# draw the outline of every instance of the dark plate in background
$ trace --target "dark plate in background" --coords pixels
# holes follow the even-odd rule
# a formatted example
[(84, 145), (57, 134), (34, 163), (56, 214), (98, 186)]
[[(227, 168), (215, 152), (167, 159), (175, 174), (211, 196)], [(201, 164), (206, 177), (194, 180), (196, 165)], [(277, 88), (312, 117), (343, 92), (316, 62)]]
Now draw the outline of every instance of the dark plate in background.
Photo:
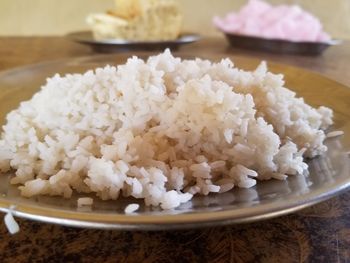
[(324, 50), (333, 45), (336, 45), (342, 42), (338, 40), (334, 40), (327, 42), (296, 42), (284, 40), (276, 39), (271, 39), (249, 36), (242, 35), (229, 33), (224, 33), (231, 46), (234, 47), (254, 50), (265, 51), (275, 53), (295, 54), (315, 56), (321, 54)]
[(132, 41), (113, 39), (99, 40), (95, 40), (93, 36), (91, 31), (81, 31), (77, 32), (70, 33), (66, 36), (76, 42), (90, 46), (94, 51), (102, 53), (111, 53), (115, 52), (141, 50), (145, 51), (162, 50), (169, 48), (172, 50), (177, 50), (180, 46), (198, 41), (201, 37), (197, 34), (185, 33), (181, 34), (178, 38), (174, 40), (160, 41)]

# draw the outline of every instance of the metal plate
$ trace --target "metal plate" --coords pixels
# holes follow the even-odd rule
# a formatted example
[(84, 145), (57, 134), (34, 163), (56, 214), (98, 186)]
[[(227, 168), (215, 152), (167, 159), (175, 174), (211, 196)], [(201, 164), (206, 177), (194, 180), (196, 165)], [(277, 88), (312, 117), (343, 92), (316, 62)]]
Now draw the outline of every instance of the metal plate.
[(95, 40), (92, 35), (91, 31), (81, 31), (68, 34), (67, 37), (79, 43), (87, 45), (91, 47), (94, 51), (104, 53), (109, 53), (126, 51), (137, 50), (145, 50), (149, 51), (154, 50), (163, 50), (167, 48), (171, 48), (173, 50), (177, 50), (180, 46), (198, 41), (200, 38), (200, 36), (196, 34), (185, 33), (181, 34), (178, 38), (174, 40), (162, 41), (132, 41), (113, 39), (99, 40)]
[[(208, 196), (197, 196), (191, 201), (171, 211), (161, 211), (161, 209), (145, 207), (140, 200), (141, 209), (134, 215), (125, 215), (123, 211), (128, 202), (135, 202), (135, 199), (122, 199), (115, 201), (102, 201), (95, 198), (94, 204), (91, 210), (83, 210), (76, 208), (77, 194), (70, 199), (42, 196), (28, 199), (19, 196), (19, 191), (8, 183), (11, 173), (0, 176), (0, 210), (6, 212), (11, 205), (15, 206), (13, 211), (14, 215), (40, 221), (80, 227), (124, 229), (152, 230), (182, 228), (189, 228), (256, 221), (286, 214), (327, 199), (346, 190), (350, 185), (350, 163), (347, 151), (350, 147), (350, 114), (348, 110), (350, 106), (350, 89), (334, 81), (317, 74), (301, 69), (280, 64), (269, 63), (271, 71), (285, 74), (287, 86), (294, 90), (308, 102), (315, 106), (324, 105), (333, 108), (335, 115), (335, 124), (331, 130), (344, 130), (345, 136), (329, 139), (325, 142), (330, 149), (325, 155), (308, 161), (310, 168), (310, 176), (291, 176), (285, 181), (272, 180), (263, 182), (259, 182), (257, 186), (250, 189), (235, 189), (223, 194), (212, 194)], [(3, 124), (6, 113), (18, 106), (19, 102), (28, 99), (44, 84), (47, 77), (57, 73), (63, 73), (83, 72), (89, 69), (107, 64), (113, 65), (124, 63), (130, 54), (109, 55), (80, 58), (75, 58), (20, 68), (0, 73), (0, 119)], [(234, 57), (235, 65), (247, 69), (252, 69), (256, 67), (259, 61), (242, 57)], [(211, 57), (212, 60), (220, 60), (222, 57)], [(146, 57), (148, 54), (138, 54)], [(179, 54), (185, 57), (189, 57), (184, 54)]]
[(296, 42), (278, 39), (270, 39), (251, 36), (248, 36), (230, 33), (224, 33), (227, 39), (232, 47), (243, 48), (253, 50), (267, 51), (273, 53), (280, 53), (297, 54), (314, 56), (320, 54), (330, 46), (337, 45), (342, 42), (338, 40), (334, 40), (327, 42)]

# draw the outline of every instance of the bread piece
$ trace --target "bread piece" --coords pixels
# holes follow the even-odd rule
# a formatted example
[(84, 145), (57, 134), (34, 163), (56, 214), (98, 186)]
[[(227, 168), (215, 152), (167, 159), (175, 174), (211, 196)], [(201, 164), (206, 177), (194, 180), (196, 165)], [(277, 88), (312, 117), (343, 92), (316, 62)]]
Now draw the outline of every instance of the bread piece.
[(143, 9), (144, 1), (140, 0), (115, 0), (115, 4), (116, 8), (113, 10), (109, 11), (109, 14), (122, 18), (129, 20), (142, 15), (143, 11)]
[(169, 0), (116, 0), (117, 9), (107, 14), (92, 14), (87, 19), (87, 23), (91, 26), (95, 39), (118, 39), (136, 41), (172, 40), (177, 38), (180, 34), (182, 23), (182, 16), (175, 1)]

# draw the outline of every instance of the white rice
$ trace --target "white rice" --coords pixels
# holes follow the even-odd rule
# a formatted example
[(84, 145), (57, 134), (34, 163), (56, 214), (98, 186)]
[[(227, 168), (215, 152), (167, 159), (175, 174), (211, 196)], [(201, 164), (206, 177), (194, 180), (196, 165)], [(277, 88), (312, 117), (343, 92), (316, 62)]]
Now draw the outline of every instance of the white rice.
[(78, 198), (77, 201), (77, 206), (79, 207), (88, 206), (92, 206), (93, 204), (93, 199), (88, 197), (81, 197), (83, 198)]
[(133, 213), (139, 209), (139, 204), (134, 203), (127, 205), (127, 206), (124, 211), (126, 214), (130, 214)]
[(332, 138), (340, 136), (341, 136), (345, 133), (342, 131), (332, 131), (326, 134), (326, 138)]
[(4, 222), (6, 227), (10, 233), (10, 234), (14, 234), (19, 232), (20, 229), (18, 224), (14, 218), (12, 212), (12, 211), (14, 208), (14, 206), (11, 206), (8, 211), (4, 217)]
[(159, 206), (164, 209), (172, 209), (189, 200), (196, 194), (206, 195), (212, 192), (227, 192), (236, 186), (247, 188), (254, 186), (257, 179), (285, 179), (290, 175), (301, 174), (308, 168), (302, 156), (312, 157), (324, 153), (327, 149), (323, 142), (326, 136), (323, 130), (332, 124), (332, 111), (325, 107), (313, 108), (307, 104), (292, 91), (284, 87), (283, 76), (268, 72), (264, 62), (254, 71), (244, 71), (234, 67), (232, 61), (225, 59), (218, 63), (200, 59), (184, 60), (174, 57), (168, 50), (159, 55), (151, 57), (146, 61), (134, 57), (118, 67), (108, 66), (81, 74), (69, 74), (63, 77), (56, 75), (48, 80), (39, 92), (7, 115), (7, 123), (4, 127), (0, 142), (0, 167), (1, 171), (17, 170), (10, 183), (18, 184), (23, 196), (30, 197), (36, 195), (58, 195), (69, 199), (73, 192), (94, 193), (103, 200), (111, 199), (116, 200), (121, 195), (144, 199), (146, 205)]

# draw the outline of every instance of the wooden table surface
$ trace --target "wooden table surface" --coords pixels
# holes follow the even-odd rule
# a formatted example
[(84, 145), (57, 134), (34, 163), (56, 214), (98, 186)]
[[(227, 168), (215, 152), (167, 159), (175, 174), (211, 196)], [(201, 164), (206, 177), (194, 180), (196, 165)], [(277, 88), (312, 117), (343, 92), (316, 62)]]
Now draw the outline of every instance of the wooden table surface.
[[(339, 196), (296, 213), (262, 222), (232, 226), (179, 231), (135, 232), (79, 229), (18, 219), (21, 231), (11, 237), (1, 220), (0, 227), (0, 262), (287, 262), (350, 262), (350, 192)], [(350, 42), (345, 42), (340, 46), (332, 47), (319, 57), (277, 55), (231, 49), (227, 45), (224, 39), (204, 39), (198, 43), (186, 46), (181, 49), (184, 53), (196, 55), (218, 54), (243, 55), (295, 65), (319, 72), (350, 87)], [(62, 37), (13, 37), (9, 38), (0, 38), (0, 71), (33, 63), (62, 58), (85, 56), (95, 54), (87, 47), (73, 43)]]

